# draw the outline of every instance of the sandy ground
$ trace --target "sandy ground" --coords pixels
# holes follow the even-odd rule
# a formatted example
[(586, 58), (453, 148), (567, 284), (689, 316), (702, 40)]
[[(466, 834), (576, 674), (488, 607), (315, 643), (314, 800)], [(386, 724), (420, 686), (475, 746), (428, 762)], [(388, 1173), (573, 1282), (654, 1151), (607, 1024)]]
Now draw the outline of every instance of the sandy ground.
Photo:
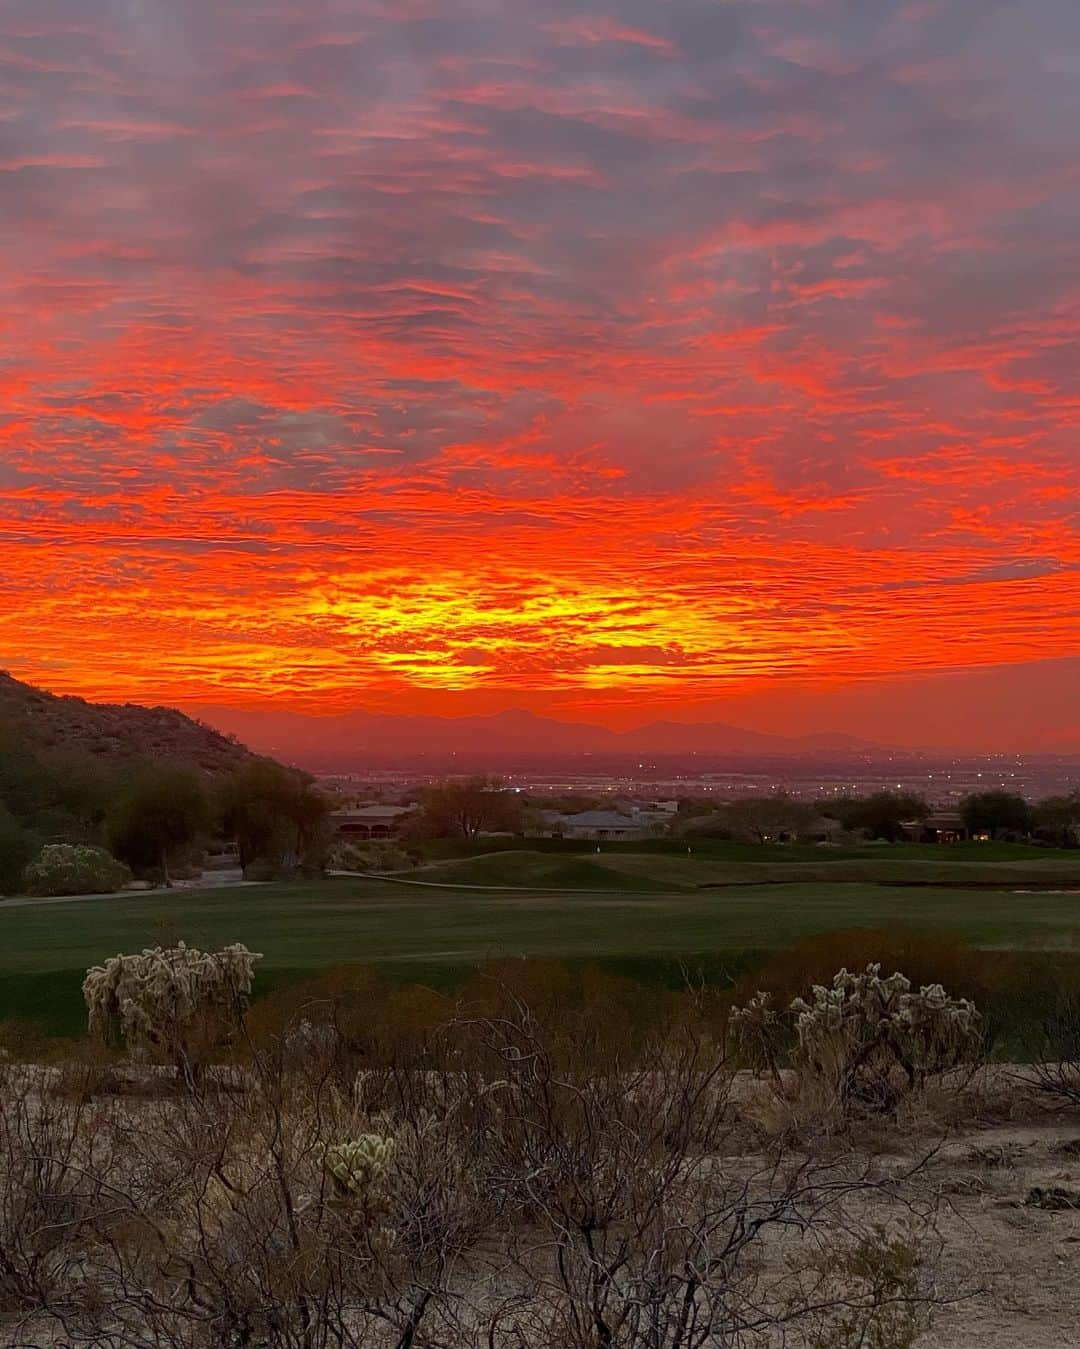
[[(940, 1246), (924, 1272), (938, 1302), (930, 1328), (917, 1338), (916, 1349), (1080, 1349), (1080, 1110), (1047, 1111), (1044, 1100), (1017, 1082), (1031, 1081), (1027, 1070), (991, 1069), (986, 1112), (961, 1128), (924, 1127), (905, 1135), (897, 1132), (835, 1158), (859, 1171), (868, 1162), (879, 1178), (908, 1172), (916, 1160), (923, 1162), (915, 1178), (899, 1192), (903, 1199), (936, 1206), (935, 1229)], [(5, 1329), (0, 1322), (0, 1349), (68, 1349), (70, 1342), (51, 1329)], [(877, 1195), (858, 1216), (891, 1227), (904, 1217), (905, 1208)], [(737, 1154), (717, 1160), (721, 1166), (760, 1165), (761, 1156)], [(1057, 1198), (1038, 1198), (1051, 1190)]]
[(1080, 1346), (1080, 1209), (1046, 1210), (1027, 1202), (1032, 1188), (1058, 1188), (1080, 1194), (1080, 1117), (1041, 1125), (1001, 1126), (968, 1134), (945, 1147), (932, 1164), (928, 1178), (942, 1193), (940, 1228), (945, 1243), (936, 1276), (939, 1294), (962, 1299), (938, 1311), (932, 1329), (917, 1341), (921, 1349), (1076, 1349)]

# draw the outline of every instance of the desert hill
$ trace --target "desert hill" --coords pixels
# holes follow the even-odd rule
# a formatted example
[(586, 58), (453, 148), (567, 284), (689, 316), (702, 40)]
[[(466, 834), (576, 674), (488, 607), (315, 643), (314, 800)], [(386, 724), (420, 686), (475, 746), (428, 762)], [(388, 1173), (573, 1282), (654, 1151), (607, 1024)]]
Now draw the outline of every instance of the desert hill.
[(138, 760), (189, 764), (212, 776), (230, 772), (254, 756), (236, 740), (172, 708), (90, 703), (82, 698), (57, 696), (17, 680), (5, 671), (0, 671), (0, 749), (8, 738), (37, 750), (61, 750), (78, 752), (115, 765)]

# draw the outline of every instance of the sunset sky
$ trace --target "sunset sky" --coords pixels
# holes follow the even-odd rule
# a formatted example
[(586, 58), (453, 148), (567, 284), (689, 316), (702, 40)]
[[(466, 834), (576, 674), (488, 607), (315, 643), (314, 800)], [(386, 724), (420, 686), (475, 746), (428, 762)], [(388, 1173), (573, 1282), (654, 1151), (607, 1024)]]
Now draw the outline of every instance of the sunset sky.
[(621, 726), (658, 718), (718, 718), (784, 732), (838, 729), (920, 744), (966, 719), (969, 743), (1080, 747), (1080, 11), (1077, 0), (77, 0), (6, 0), (0, 13), (0, 665), (34, 684), (96, 698), (320, 711), (487, 712), (516, 707)]

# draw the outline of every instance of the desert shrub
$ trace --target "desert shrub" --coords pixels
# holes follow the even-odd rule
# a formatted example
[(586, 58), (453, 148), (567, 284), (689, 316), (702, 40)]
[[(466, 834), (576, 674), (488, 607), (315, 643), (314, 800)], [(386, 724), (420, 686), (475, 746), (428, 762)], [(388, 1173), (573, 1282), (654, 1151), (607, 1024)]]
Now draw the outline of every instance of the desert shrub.
[(128, 868), (103, 849), (82, 844), (51, 844), (45, 846), (35, 860), (26, 867), (23, 880), (26, 891), (31, 895), (48, 896), (106, 893), (120, 889), (132, 879)]
[(378, 970), (363, 966), (342, 966), (325, 971), (312, 978), (280, 988), (254, 1002), (244, 1017), (244, 1039), (260, 1053), (279, 1056), (284, 1070), (301, 1063), (319, 1063), (341, 1083), (351, 1083), (357, 1071), (389, 1070), (404, 1063), (419, 1071), (449, 1066), (443, 1031), (455, 1014), (455, 999), (423, 985), (393, 986)]
[(37, 855), (41, 847), (40, 840), (31, 832), (22, 826), (0, 802), (0, 896), (18, 893), (22, 885), (25, 868)]
[(809, 1303), (818, 1309), (809, 1320), (802, 1341), (807, 1349), (911, 1349), (928, 1322), (928, 1300), (920, 1294), (921, 1242), (906, 1232), (891, 1234), (880, 1225), (854, 1236), (845, 1235), (826, 1241), (799, 1265), (797, 1306)]
[[(542, 1022), (512, 993), (495, 1015), (467, 1023), (466, 1061), (482, 1063), (471, 1141), (475, 1166), (497, 1180), (506, 1210), (516, 1219), (504, 1239), (506, 1268), (499, 1282), (515, 1290), (493, 1314), (488, 1336), (469, 1341), (505, 1346), (557, 1344), (572, 1349), (618, 1344), (626, 1349), (682, 1349), (696, 1345), (779, 1342), (805, 1344), (828, 1310), (851, 1310), (851, 1324), (868, 1331), (884, 1298), (856, 1287), (857, 1274), (828, 1290), (793, 1285), (786, 1274), (766, 1272), (769, 1250), (794, 1223), (808, 1236), (824, 1210), (803, 1226), (810, 1205), (873, 1190), (812, 1159), (787, 1169), (735, 1161), (730, 1072), (701, 1028), (709, 1019), (681, 1015), (676, 1024), (659, 1027), (634, 1046), (632, 1059), (602, 1059), (577, 1047), (595, 1037), (595, 1028), (575, 1012)], [(835, 1207), (830, 1221), (848, 1222)]]
[[(924, 932), (899, 925), (882, 928), (852, 928), (808, 936), (786, 949), (771, 952), (739, 979), (732, 995), (732, 1005), (745, 1006), (760, 989), (770, 992), (777, 1007), (787, 1008), (792, 1000), (813, 986), (830, 984), (837, 969), (861, 970), (876, 962), (884, 968), (903, 971), (914, 987), (939, 984), (958, 997), (963, 996), (979, 1007), (984, 1050), (988, 1053), (1004, 1046), (1015, 1056), (1017, 1034), (1023, 1022), (1034, 1027), (1042, 1022), (1041, 994), (1032, 997), (1032, 989), (1041, 990), (1056, 974), (1044, 956), (1023, 955), (1013, 951), (976, 949), (949, 932)], [(793, 1042), (794, 1025), (788, 1021), (788, 1032)]]
[(60, 1045), (56, 1045), (40, 1026), (32, 1022), (9, 1019), (0, 1020), (0, 1061), (18, 1063), (42, 1062), (51, 1057)]
[[(676, 1024), (684, 1012), (690, 1016), (701, 1009), (703, 998), (655, 985), (645, 989), (636, 981), (596, 966), (582, 965), (555, 960), (513, 958), (488, 962), (461, 990), (461, 1003), (474, 1017), (513, 1017), (524, 1006), (539, 1026), (552, 1031), (551, 1052), (575, 1058), (588, 1058), (595, 1064), (627, 1064), (665, 1026)], [(570, 1024), (576, 1033), (565, 1037), (553, 1032)]]
[(378, 970), (364, 966), (339, 966), (322, 971), (310, 978), (285, 985), (260, 998), (247, 1011), (244, 1019), (245, 1035), (253, 1048), (260, 1052), (283, 1054), (286, 1059), (307, 1053), (342, 1058), (345, 1073), (353, 1072), (357, 1060), (369, 1060), (378, 1026), (391, 990)]
[[(743, 1156), (732, 1145), (731, 1077), (701, 1016), (685, 1007), (612, 1047), (598, 1016), (618, 988), (545, 969), (500, 989), (489, 972), (485, 1004), (440, 1005), (445, 1064), (428, 1071), (404, 1051), (395, 1059), (392, 1027), (374, 1039), (384, 1063), (364, 1066), (348, 1084), (322, 1052), (283, 1056), (281, 1048), (300, 1025), (334, 1027), (335, 1009), (313, 1024), (314, 1002), (300, 1000), (276, 1032), (236, 1045), (243, 1057), (225, 1092), (131, 1097), (49, 1092), (5, 1093), (0, 1100), (0, 1292), (18, 1316), (41, 1315), (20, 1343), (303, 1349), (444, 1349), (448, 1346), (675, 1349), (753, 1342), (907, 1347), (887, 1308), (919, 1296), (909, 1280), (919, 1252), (859, 1244), (859, 1212), (874, 1211), (895, 1181), (871, 1184), (848, 1168), (803, 1155)], [(836, 1257), (793, 1270), (785, 1258), (795, 1249), (831, 1251)], [(337, 985), (360, 1004), (363, 978), (339, 971)], [(540, 1019), (524, 999), (531, 978), (547, 1003)], [(104, 1001), (111, 1020), (120, 1017), (115, 987)], [(836, 1339), (812, 1339), (832, 1315)], [(151, 962), (166, 987), (175, 975)]]
[(407, 850), (399, 844), (386, 840), (375, 840), (367, 842), (353, 842), (339, 840), (330, 847), (326, 865), (331, 869), (388, 872), (408, 869), (416, 865), (420, 859), (420, 854), (414, 850)]
[(1001, 953), (974, 950), (959, 937), (947, 932), (929, 933), (897, 926), (885, 928), (850, 928), (816, 934), (801, 939), (788, 948), (772, 951), (739, 981), (734, 994), (736, 1004), (746, 1001), (761, 988), (769, 991), (779, 1003), (786, 1004), (812, 986), (829, 983), (838, 969), (865, 969), (868, 964), (876, 962), (887, 968), (903, 970), (914, 985), (938, 983), (979, 1002), (1003, 976)]
[[(48, 1307), (64, 1316), (92, 1295), (92, 1280), (85, 1262), (85, 1235), (97, 1223), (129, 1207), (127, 1198), (114, 1188), (122, 1167), (122, 1146), (119, 1136), (81, 1100), (25, 1090), (37, 1084), (28, 1074), (21, 1090), (0, 1093), (0, 1311), (21, 1317)], [(38, 1338), (15, 1336), (8, 1343), (42, 1343)], [(4, 1317), (6, 1334), (16, 1329), (8, 1315)]]
[(263, 957), (238, 944), (216, 952), (205, 952), (180, 943), (174, 948), (149, 948), (138, 954), (116, 956), (89, 970), (82, 986), (91, 1034), (107, 1042), (119, 1036), (128, 1047), (146, 1048), (174, 1067), (190, 1083), (200, 1076), (208, 1054), (234, 1035), (250, 996), (255, 963)]
[(758, 1074), (767, 1073), (777, 1087), (782, 1085), (780, 1064), (788, 1039), (788, 1021), (783, 1010), (777, 1008), (772, 993), (759, 990), (745, 1005), (733, 1009), (728, 1022), (728, 1034), (729, 1042), (742, 1066)]
[(297, 875), (298, 867), (281, 862), (259, 857), (248, 863), (243, 869), (243, 879), (250, 882), (265, 883), (292, 879)]
[(924, 1084), (928, 1077), (953, 1069), (975, 1057), (981, 1040), (979, 1015), (971, 1001), (950, 997), (940, 985), (927, 985), (914, 992), (909, 979), (897, 972), (883, 979), (880, 965), (872, 962), (861, 974), (842, 969), (828, 986), (815, 984), (809, 999), (795, 998), (784, 1016), (774, 1013), (768, 994), (760, 994), (744, 1007), (732, 1010), (728, 1029), (734, 1047), (754, 1062), (776, 1068), (789, 1026), (794, 1036), (789, 1059), (799, 1088), (814, 1090), (841, 1118), (857, 1107), (872, 1111), (893, 1111), (903, 1097)]
[(1033, 1061), (1037, 1081), (1041, 1091), (1054, 1100), (1080, 1106), (1080, 986), (1071, 981), (1058, 983), (1049, 997), (1037, 1032), (1029, 1040), (1029, 1056)]

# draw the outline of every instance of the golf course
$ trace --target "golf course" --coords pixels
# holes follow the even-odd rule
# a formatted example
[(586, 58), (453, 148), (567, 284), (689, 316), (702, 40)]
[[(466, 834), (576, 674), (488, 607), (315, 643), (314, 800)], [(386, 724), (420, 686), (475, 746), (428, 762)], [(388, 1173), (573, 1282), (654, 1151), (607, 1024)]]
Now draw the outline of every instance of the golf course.
[(36, 1021), (53, 1033), (76, 1034), (82, 1013), (78, 986), (87, 967), (110, 955), (180, 940), (209, 949), (238, 941), (263, 954), (259, 983), (267, 988), (343, 964), (375, 964), (397, 979), (443, 981), (500, 957), (521, 955), (631, 966), (639, 975), (684, 961), (738, 970), (761, 953), (782, 950), (816, 935), (858, 929), (903, 930), (961, 940), (972, 947), (996, 951), (1080, 953), (1080, 854), (1006, 845), (840, 850), (712, 844), (690, 855), (663, 848), (602, 851), (528, 847), (490, 849), (462, 857), (440, 858), (395, 877), (342, 876), (299, 882), (0, 905), (0, 1018)]

